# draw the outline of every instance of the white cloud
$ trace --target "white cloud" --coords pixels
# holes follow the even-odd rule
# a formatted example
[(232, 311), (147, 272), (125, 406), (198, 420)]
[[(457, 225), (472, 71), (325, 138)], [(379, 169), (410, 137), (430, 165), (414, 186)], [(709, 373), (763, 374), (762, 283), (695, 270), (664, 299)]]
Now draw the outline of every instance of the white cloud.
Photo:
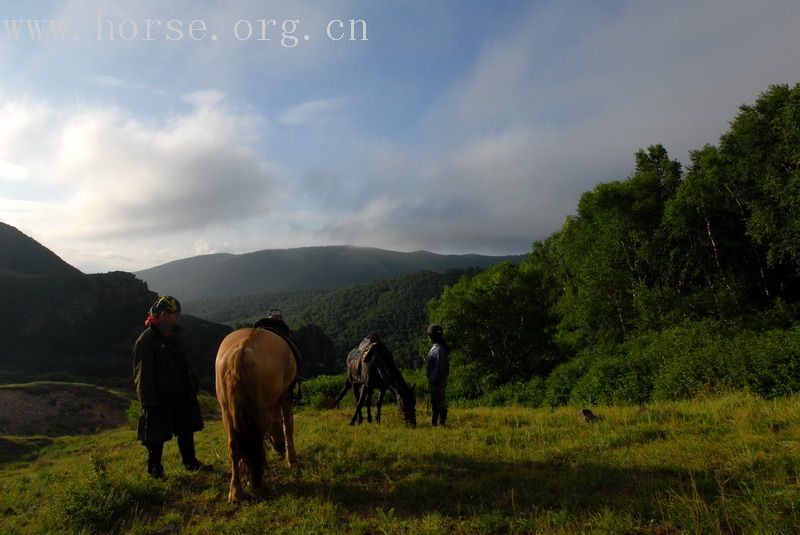
[(29, 172), (25, 167), (4, 160), (0, 160), (0, 180), (19, 181), (25, 181), (29, 176)]
[[(7, 158), (6, 152), (15, 151), (19, 168), (28, 168), (31, 186), (54, 191), (51, 204), (21, 203), (7, 197), (0, 206), (4, 217), (34, 225), (38, 235), (47, 236), (50, 242), (62, 240), (92, 248), (100, 244), (119, 243), (144, 235), (168, 237), (267, 214), (280, 198), (283, 190), (276, 188), (274, 172), (255, 147), (259, 137), (260, 124), (257, 118), (219, 107), (204, 107), (157, 121), (141, 121), (120, 108), (83, 106), (57, 112), (46, 103), (16, 102), (4, 103), (2, 112), (5, 119), (0, 125), (0, 158)], [(39, 212), (46, 205), (46, 215)]]
[(133, 83), (118, 77), (106, 74), (93, 74), (85, 76), (86, 81), (105, 87), (119, 89), (119, 88), (142, 89), (145, 87), (143, 84)]
[(561, 226), (565, 216), (575, 210), (580, 194), (602, 181), (622, 179), (633, 171), (635, 151), (656, 143), (664, 143), (673, 158), (688, 162), (688, 151), (717, 141), (742, 103), (753, 102), (772, 83), (796, 83), (800, 65), (795, 28), (800, 26), (800, 10), (792, 1), (753, 2), (712, 0), (707, 2), (627, 3), (617, 13), (594, 3), (534, 5), (506, 33), (487, 39), (470, 72), (444, 92), (425, 121), (423, 151), (417, 153), (399, 181), (393, 167), (358, 163), (378, 173), (370, 179), (372, 193), (361, 209), (326, 226), (325, 235), (330, 239), (359, 240), (359, 244), (402, 244), (407, 248), (479, 250), (488, 247), (527, 250), (532, 240), (544, 238)]
[(226, 96), (224, 92), (217, 90), (205, 90), (201, 91), (197, 91), (186, 94), (182, 96), (183, 100), (199, 108), (208, 108), (213, 107), (223, 102)]
[(343, 103), (343, 99), (339, 98), (326, 98), (305, 102), (294, 106), (287, 110), (278, 117), (278, 121), (286, 125), (299, 126), (318, 126), (332, 120), (336, 113)]

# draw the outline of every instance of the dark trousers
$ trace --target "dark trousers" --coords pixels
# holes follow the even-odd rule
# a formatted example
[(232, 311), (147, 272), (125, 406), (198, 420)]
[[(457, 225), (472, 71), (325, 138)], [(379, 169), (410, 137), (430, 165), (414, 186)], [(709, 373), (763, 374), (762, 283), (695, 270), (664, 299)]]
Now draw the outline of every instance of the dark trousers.
[(432, 410), (432, 418), (431, 422), (433, 426), (440, 425), (438, 424), (445, 425), (447, 416), (448, 408), (446, 393), (447, 381), (443, 380), (435, 383), (430, 383), (430, 390)]
[[(144, 444), (148, 452), (147, 467), (148, 473), (156, 477), (163, 475), (162, 455), (164, 442), (148, 442)], [(194, 434), (191, 432), (177, 436), (177, 441), (183, 464), (189, 469), (193, 469), (197, 462), (196, 457), (194, 439)]]

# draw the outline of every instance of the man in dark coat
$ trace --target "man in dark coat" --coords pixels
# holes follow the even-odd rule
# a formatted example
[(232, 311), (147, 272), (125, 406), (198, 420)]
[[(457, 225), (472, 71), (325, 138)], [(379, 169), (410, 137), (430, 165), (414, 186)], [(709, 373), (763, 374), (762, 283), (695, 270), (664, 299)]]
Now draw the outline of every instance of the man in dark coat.
[(430, 388), (432, 411), (432, 425), (437, 427), (437, 423), (444, 426), (447, 418), (448, 408), (446, 393), (447, 382), (449, 374), (449, 348), (443, 336), (443, 329), (440, 325), (432, 324), (427, 329), (427, 334), (433, 345), (427, 357), (426, 370)]
[(193, 433), (204, 428), (197, 396), (198, 386), (196, 377), (188, 358), (178, 323), (181, 310), (180, 303), (172, 296), (161, 296), (153, 305), (145, 322), (146, 328), (135, 343), (133, 364), (134, 378), (137, 394), (143, 410), (139, 420), (137, 437), (147, 449), (148, 454), (147, 467), (148, 473), (155, 477), (163, 477), (162, 455), (163, 444), (175, 434), (183, 463), (187, 469), (194, 471), (204, 467), (196, 458)]

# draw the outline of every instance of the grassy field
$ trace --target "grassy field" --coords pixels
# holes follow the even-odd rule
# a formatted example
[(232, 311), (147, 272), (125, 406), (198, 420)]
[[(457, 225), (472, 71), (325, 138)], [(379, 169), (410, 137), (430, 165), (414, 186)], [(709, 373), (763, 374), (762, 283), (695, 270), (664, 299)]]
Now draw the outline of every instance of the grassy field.
[(227, 504), (228, 468), (224, 434), (219, 421), (211, 421), (197, 437), (199, 458), (214, 465), (211, 471), (187, 474), (180, 464), (174, 441), (165, 446), (166, 479), (157, 481), (144, 476), (144, 448), (135, 443), (133, 430), (125, 428), (91, 436), (50, 438), (0, 437), (0, 533), (88, 532), (141, 533), (533, 533), (796, 533), (800, 528), (800, 397), (767, 401), (744, 394), (678, 403), (593, 409), (599, 418), (590, 424), (577, 420), (575, 409), (482, 408), (452, 409), (448, 428), (431, 428), (421, 410), (418, 429), (405, 428), (391, 405), (386, 408), (383, 424), (348, 427), (350, 406), (331, 411), (303, 410), (296, 414), (297, 467), (289, 471), (272, 451), (265, 486), (239, 505)]

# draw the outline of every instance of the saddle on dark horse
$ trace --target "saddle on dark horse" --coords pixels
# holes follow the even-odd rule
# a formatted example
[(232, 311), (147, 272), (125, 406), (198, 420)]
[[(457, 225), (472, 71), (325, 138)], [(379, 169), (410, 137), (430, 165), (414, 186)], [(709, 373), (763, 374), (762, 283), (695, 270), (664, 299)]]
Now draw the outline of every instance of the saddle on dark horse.
[(254, 323), (253, 327), (273, 332), (285, 340), (291, 349), (295, 359), (297, 368), (297, 374), (291, 388), (293, 401), (298, 401), (302, 398), (300, 368), (301, 370), (301, 356), (294, 333), (285, 321), (280, 311), (271, 311), (267, 316), (260, 319)]

